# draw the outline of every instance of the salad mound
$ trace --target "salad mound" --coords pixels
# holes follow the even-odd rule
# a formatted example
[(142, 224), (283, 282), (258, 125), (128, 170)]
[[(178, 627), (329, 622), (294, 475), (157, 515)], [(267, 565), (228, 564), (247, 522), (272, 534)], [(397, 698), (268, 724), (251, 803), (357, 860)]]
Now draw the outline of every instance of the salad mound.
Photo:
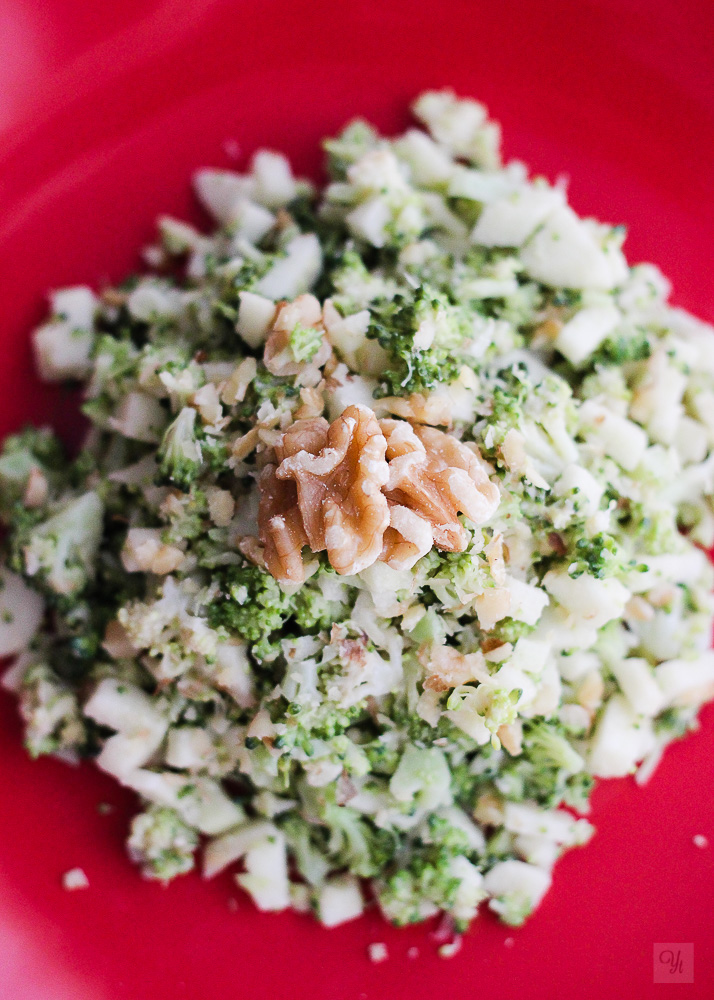
[(83, 384), (82, 411), (91, 425), (79, 455), (70, 458), (49, 429), (28, 429), (7, 439), (0, 457), (0, 511), (5, 525), (0, 653), (17, 657), (4, 682), (18, 697), (29, 754), (89, 759), (138, 795), (141, 806), (128, 834), (128, 852), (147, 877), (167, 881), (200, 865), (208, 879), (227, 867), (261, 910), (312, 910), (326, 927), (354, 918), (373, 899), (388, 920), (403, 925), (443, 912), (457, 931), (467, 927), (483, 901), (508, 924), (521, 924), (547, 892), (558, 855), (592, 836), (586, 810), (594, 778), (651, 774), (666, 744), (696, 725), (697, 708), (714, 693), (712, 570), (703, 549), (714, 541), (714, 330), (667, 302), (669, 285), (653, 265), (628, 266), (622, 252), (623, 230), (576, 216), (563, 188), (499, 158), (499, 131), (480, 104), (445, 91), (424, 93), (413, 106), (420, 127), (388, 140), (359, 120), (325, 143), (330, 182), (318, 192), (278, 152), (258, 151), (247, 174), (203, 169), (195, 178), (197, 196), (217, 226), (210, 236), (172, 217), (158, 220), (158, 241), (144, 252), (148, 271), (98, 295), (83, 286), (54, 293), (51, 318), (32, 337), (41, 377)]

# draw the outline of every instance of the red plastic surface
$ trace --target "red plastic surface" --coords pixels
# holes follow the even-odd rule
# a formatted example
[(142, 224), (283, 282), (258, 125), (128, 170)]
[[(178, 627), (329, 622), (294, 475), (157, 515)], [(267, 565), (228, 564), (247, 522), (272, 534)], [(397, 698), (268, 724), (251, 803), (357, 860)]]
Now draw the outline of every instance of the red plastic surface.
[[(197, 166), (231, 164), (236, 141), (243, 157), (261, 143), (290, 152), (300, 170), (319, 171), (318, 140), (359, 112), (389, 131), (405, 124), (407, 101), (425, 86), (448, 85), (484, 100), (504, 126), (506, 150), (551, 177), (567, 171), (576, 209), (631, 226), (626, 247), (631, 260), (654, 259), (673, 280), (676, 301), (714, 320), (711, 261), (714, 244), (714, 11), (709, 0), (606, 0), (577, 2), (440, 0), (439, 4), (348, 0), (340, 4), (229, 0), (115, 1), (99, 5), (73, 0), (0, 0), (0, 387), (0, 432), (5, 433), (27, 420), (48, 420), (69, 433), (74, 423), (72, 399), (38, 384), (32, 374), (26, 333), (42, 315), (46, 290), (72, 282), (98, 283), (119, 278), (137, 263), (137, 247), (149, 240), (157, 212), (195, 215), (187, 180)], [(670, 750), (651, 784), (639, 791), (630, 780), (604, 783), (595, 795), (596, 836), (587, 848), (571, 852), (556, 868), (554, 888), (527, 927), (513, 932), (485, 915), (465, 938), (461, 953), (448, 961), (438, 958), (427, 928), (388, 929), (375, 914), (329, 933), (298, 915), (261, 916), (224, 878), (206, 885), (190, 876), (167, 888), (142, 882), (123, 856), (122, 844), (131, 798), (94, 770), (25, 758), (13, 703), (5, 695), (0, 700), (0, 992), (1, 1000), (294, 1000), (420, 1000), (433, 997), (538, 1000), (714, 996), (714, 709), (703, 712), (702, 730)], [(652, 985), (653, 944), (694, 943), (694, 985)], [(90, 889), (67, 894), (60, 886), (61, 873), (78, 864), (88, 873)], [(385, 941), (390, 960), (378, 966), (367, 962), (366, 945)], [(710, 837), (706, 850), (692, 845), (695, 833)], [(116, 806), (108, 816), (95, 809), (102, 800)]]

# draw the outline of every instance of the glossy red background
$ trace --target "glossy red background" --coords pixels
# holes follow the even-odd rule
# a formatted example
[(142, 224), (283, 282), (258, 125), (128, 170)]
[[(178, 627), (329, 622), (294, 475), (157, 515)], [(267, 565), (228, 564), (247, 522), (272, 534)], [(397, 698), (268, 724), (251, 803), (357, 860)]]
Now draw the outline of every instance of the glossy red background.
[[(567, 171), (576, 209), (629, 225), (628, 257), (655, 260), (674, 281), (676, 301), (714, 320), (711, 262), (714, 245), (714, 11), (709, 0), (601, 0), (590, 2), (440, 0), (439, 4), (345, 0), (339, 4), (228, 0), (90, 3), (74, 0), (0, 0), (0, 432), (44, 418), (68, 431), (74, 424), (72, 399), (38, 385), (31, 373), (26, 331), (42, 316), (45, 290), (70, 282), (116, 280), (137, 263), (137, 247), (149, 239), (157, 211), (194, 215), (187, 178), (198, 165), (231, 163), (226, 141), (236, 140), (245, 155), (262, 143), (289, 151), (300, 170), (319, 170), (318, 139), (358, 112), (389, 131), (405, 124), (407, 100), (425, 86), (448, 85), (484, 100), (505, 127), (505, 149), (551, 177)], [(607, 782), (595, 795), (596, 836), (588, 847), (571, 853), (556, 868), (554, 889), (524, 930), (507, 930), (486, 916), (473, 927), (459, 956), (443, 961), (424, 927), (394, 931), (373, 915), (328, 933), (301, 916), (261, 916), (223, 879), (207, 885), (190, 876), (166, 889), (140, 881), (125, 859), (121, 845), (131, 799), (100, 774), (46, 760), (32, 765), (24, 756), (11, 700), (0, 697), (0, 997), (4, 1000), (274, 1000), (420, 1000), (427, 997), (539, 1000), (713, 996), (714, 992), (714, 710), (704, 712), (702, 731), (671, 749), (653, 781), (641, 791), (629, 781)], [(657, 942), (694, 942), (695, 985), (652, 985), (652, 950)], [(59, 887), (62, 872), (82, 865), (92, 887), (68, 894)], [(375, 967), (366, 960), (366, 945), (385, 940), (390, 961)], [(708, 850), (692, 846), (697, 832), (710, 836)], [(109, 816), (96, 813), (100, 800), (116, 806)], [(421, 957), (409, 960), (406, 950), (416, 944)]]

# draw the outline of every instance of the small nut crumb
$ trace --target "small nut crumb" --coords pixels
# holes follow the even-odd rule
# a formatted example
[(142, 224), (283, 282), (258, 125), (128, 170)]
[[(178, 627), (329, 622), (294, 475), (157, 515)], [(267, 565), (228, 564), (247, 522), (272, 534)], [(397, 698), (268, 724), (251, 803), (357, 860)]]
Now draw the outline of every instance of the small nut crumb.
[(47, 479), (38, 467), (33, 466), (30, 471), (25, 490), (23, 501), (25, 507), (29, 509), (35, 509), (41, 507), (46, 503), (49, 492), (49, 487)]
[(477, 821), (483, 825), (490, 826), (498, 826), (502, 824), (505, 818), (503, 802), (497, 795), (492, 792), (485, 792), (480, 795), (472, 814)]
[(229, 525), (233, 517), (235, 510), (235, 501), (230, 491), (221, 489), (211, 489), (207, 491), (207, 498), (209, 514), (214, 524), (218, 527), (225, 527)]
[(102, 816), (111, 814), (115, 808), (112, 805), (106, 802), (100, 802), (97, 806), (97, 812)]
[(504, 946), (508, 948), (512, 948), (513, 947), (515, 943), (515, 939), (512, 937), (507, 937), (504, 941)]
[(701, 834), (696, 834), (693, 838), (693, 842), (695, 846), (701, 849), (705, 849), (709, 846), (709, 842), (707, 837)]
[(419, 948), (415, 946), (411, 946), (407, 951), (407, 957), (411, 960), (415, 960), (420, 956)]
[(72, 891), (81, 889), (85, 889), (89, 887), (89, 881), (84, 871), (80, 868), (76, 867), (64, 873), (62, 877), (62, 882), (63, 888), (67, 891)]
[(387, 945), (382, 942), (376, 942), (369, 945), (367, 949), (369, 959), (372, 963), (377, 964), (387, 961), (388, 957)]
[(441, 958), (448, 959), (453, 957), (461, 950), (462, 944), (462, 939), (461, 935), (457, 935), (452, 940), (441, 945), (438, 949), (438, 954)]

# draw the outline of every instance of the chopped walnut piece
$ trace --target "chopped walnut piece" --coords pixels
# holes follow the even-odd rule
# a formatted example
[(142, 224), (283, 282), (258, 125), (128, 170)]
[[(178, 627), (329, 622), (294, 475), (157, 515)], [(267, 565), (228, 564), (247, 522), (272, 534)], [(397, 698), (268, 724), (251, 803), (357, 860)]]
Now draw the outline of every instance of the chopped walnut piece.
[(474, 818), (480, 823), (485, 826), (501, 826), (505, 818), (503, 800), (493, 792), (485, 792), (478, 797), (473, 813)]
[(433, 544), (431, 523), (406, 506), (392, 504), (389, 508), (390, 521), (384, 535), (383, 548), (381, 560), (395, 570), (400, 571), (411, 569), (422, 556), (429, 552)]
[(127, 572), (144, 572), (165, 575), (172, 573), (181, 566), (185, 559), (185, 553), (178, 547), (163, 543), (161, 539), (161, 531), (157, 529), (129, 528), (121, 554), (122, 565)]
[(37, 466), (33, 466), (30, 470), (23, 497), (23, 505), (28, 509), (35, 509), (41, 507), (46, 503), (49, 493), (49, 485), (45, 476)]
[(511, 594), (508, 589), (499, 587), (487, 588), (487, 589), (475, 598), (473, 603), (478, 619), (480, 628), (484, 631), (490, 631), (496, 623), (508, 615), (511, 607)]
[(267, 569), (264, 548), (258, 540), (258, 539), (252, 536), (244, 536), (238, 543), (238, 549), (245, 557), (250, 562), (262, 569)]
[(219, 527), (225, 527), (231, 523), (235, 510), (235, 501), (232, 495), (229, 491), (213, 487), (206, 490), (209, 514), (214, 524)]
[[(377, 420), (372, 409), (351, 404), (331, 425), (321, 415), (297, 420), (283, 431), (259, 432), (263, 443), (274, 450), (278, 465), (268, 465), (261, 478), (260, 536), (269, 570), (281, 582), (299, 583), (305, 579), (301, 551), (306, 543), (313, 553), (327, 550), (331, 565), (341, 574), (355, 574), (380, 559), (398, 571), (410, 569), (434, 544), (447, 551), (463, 551), (470, 536), (457, 517), (462, 512), (477, 525), (489, 518), (499, 502), (498, 488), (488, 478), (489, 469), (476, 450), (442, 431), (393, 419)], [(500, 535), (490, 556), (497, 576), (504, 566)]]
[(543, 318), (540, 324), (534, 330), (531, 346), (536, 349), (544, 347), (552, 347), (552, 345), (557, 338), (565, 323), (566, 310), (561, 307), (549, 306), (543, 311)]
[(452, 422), (452, 406), (451, 401), (447, 395), (433, 393), (428, 395), (420, 394), (413, 394), (407, 397), (384, 397), (375, 402), (375, 406), (380, 413), (389, 413), (395, 416), (421, 424), (450, 426)]
[(219, 396), (222, 403), (229, 407), (244, 400), (249, 386), (257, 372), (257, 363), (255, 358), (247, 357), (238, 365), (229, 377), (218, 386)]
[(486, 682), (490, 676), (482, 652), (465, 654), (452, 647), (428, 645), (420, 650), (419, 659), (426, 671), (424, 686), (425, 690), (444, 691), (473, 681)]
[(492, 578), (497, 586), (503, 586), (506, 581), (506, 573), (503, 546), (503, 537), (501, 532), (497, 532), (489, 543), (485, 548), (484, 552), (487, 558)]
[(131, 641), (123, 625), (116, 619), (112, 619), (107, 625), (102, 643), (102, 648), (114, 659), (132, 659), (136, 657), (138, 651)]
[(497, 731), (497, 735), (505, 749), (513, 756), (517, 756), (521, 754), (522, 750), (523, 736), (523, 727), (520, 719), (513, 723), (501, 725)]
[(260, 541), (264, 548), (265, 566), (276, 579), (285, 584), (302, 584), (305, 579), (305, 570), (301, 550), (308, 542), (298, 504), (297, 489), (293, 482), (276, 478), (276, 466), (271, 464), (263, 468), (259, 481), (260, 496), (258, 517)]
[(303, 387), (300, 392), (300, 405), (295, 413), (296, 419), (307, 419), (321, 416), (325, 406), (325, 402), (323, 394), (320, 387)]
[(484, 523), (495, 511), (499, 500), (498, 488), (490, 481), (480, 456), (451, 435), (433, 428), (420, 426), (415, 428), (403, 421), (385, 419), (379, 423), (387, 440), (387, 457), (389, 461), (389, 478), (384, 491), (390, 503), (407, 507), (417, 513), (431, 524), (434, 542), (438, 548), (449, 551), (464, 551), (468, 541), (468, 534), (457, 518), (458, 512), (463, 513), (476, 524)]
[[(317, 385), (321, 379), (319, 369), (330, 357), (331, 347), (324, 333), (322, 322), (322, 312), (319, 301), (312, 295), (303, 294), (291, 302), (280, 305), (271, 331), (266, 342), (264, 352), (264, 363), (271, 373), (278, 376), (301, 376), (300, 381), (305, 385)], [(322, 343), (313, 357), (308, 361), (300, 361), (295, 358), (290, 346), (290, 335), (299, 325), (322, 331)]]
[(204, 424), (214, 425), (220, 421), (222, 416), (222, 407), (220, 401), (217, 387), (209, 382), (191, 395), (191, 403), (198, 411)]
[(320, 416), (297, 420), (281, 433), (275, 445), (275, 449), (279, 464), (283, 462), (286, 458), (294, 456), (304, 450), (314, 456), (327, 446), (330, 425), (328, 421)]
[(381, 490), (387, 480), (388, 472), (385, 456), (386, 442), (372, 411), (365, 407), (350, 406), (330, 426), (321, 418), (300, 422), (300, 429), (294, 425), (285, 434), (277, 455), (286, 454), (275, 474), (279, 481), (293, 481), (296, 485), (299, 510), (310, 547), (313, 552), (327, 550), (331, 565), (341, 574), (355, 574), (375, 562), (381, 553), (384, 532), (389, 523), (388, 503)]
[(604, 683), (601, 674), (596, 668), (587, 673), (578, 686), (577, 691), (577, 702), (589, 711), (595, 712), (602, 702), (604, 694)]
[(254, 451), (260, 439), (259, 434), (259, 428), (253, 427), (246, 433), (235, 438), (231, 444), (231, 455), (234, 462), (241, 461), (246, 458)]
[(642, 597), (638, 595), (634, 595), (627, 603), (624, 610), (624, 618), (637, 622), (642, 622), (651, 621), (655, 615), (655, 611), (651, 604)]

